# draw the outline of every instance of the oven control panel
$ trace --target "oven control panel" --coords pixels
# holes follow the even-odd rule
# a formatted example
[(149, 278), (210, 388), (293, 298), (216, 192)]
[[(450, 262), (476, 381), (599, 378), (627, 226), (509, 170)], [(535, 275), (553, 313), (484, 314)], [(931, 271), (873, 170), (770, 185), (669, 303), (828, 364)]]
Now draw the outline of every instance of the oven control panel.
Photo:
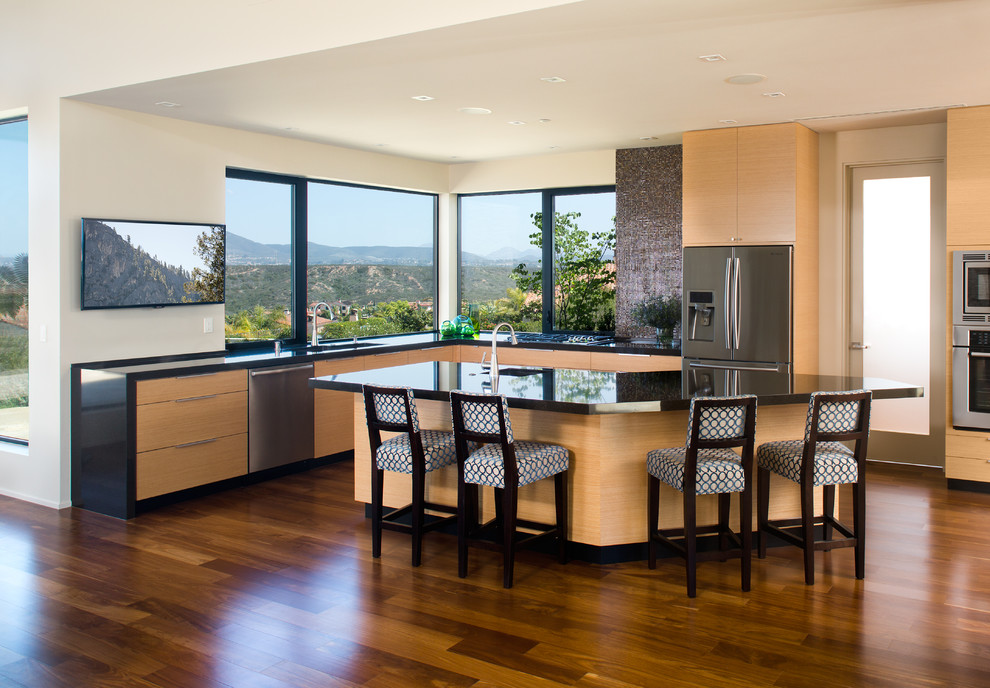
[(970, 336), (969, 347), (976, 349), (990, 349), (990, 330), (980, 330), (970, 329)]

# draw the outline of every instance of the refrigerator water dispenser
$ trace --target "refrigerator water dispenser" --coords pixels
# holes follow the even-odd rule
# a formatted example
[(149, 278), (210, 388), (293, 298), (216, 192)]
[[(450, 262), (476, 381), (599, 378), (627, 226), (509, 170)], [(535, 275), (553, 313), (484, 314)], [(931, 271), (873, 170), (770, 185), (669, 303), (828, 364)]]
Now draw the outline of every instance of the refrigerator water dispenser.
[(691, 290), (688, 295), (688, 323), (687, 340), (692, 341), (714, 341), (714, 325), (713, 321), (714, 305), (714, 291), (695, 291)]

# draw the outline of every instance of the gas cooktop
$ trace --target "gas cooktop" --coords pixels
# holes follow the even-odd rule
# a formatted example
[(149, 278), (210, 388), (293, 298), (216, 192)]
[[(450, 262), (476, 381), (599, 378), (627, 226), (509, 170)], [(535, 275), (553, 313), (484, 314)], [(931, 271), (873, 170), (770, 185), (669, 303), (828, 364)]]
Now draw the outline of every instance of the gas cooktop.
[(522, 342), (561, 343), (591, 345), (607, 345), (615, 343), (614, 337), (607, 335), (585, 334), (549, 333), (522, 332), (517, 333), (517, 341)]

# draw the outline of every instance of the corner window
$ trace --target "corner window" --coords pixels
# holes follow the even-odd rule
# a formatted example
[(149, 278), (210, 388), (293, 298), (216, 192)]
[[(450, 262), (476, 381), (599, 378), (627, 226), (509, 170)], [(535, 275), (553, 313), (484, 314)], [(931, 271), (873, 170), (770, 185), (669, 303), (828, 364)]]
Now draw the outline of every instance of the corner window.
[(345, 184), (312, 181), (302, 178), (228, 169), (227, 188), (227, 232), (226, 337), (229, 346), (278, 339), (302, 344), (316, 327), (321, 340), (433, 330), (435, 326), (437, 195)]
[[(549, 332), (612, 332), (615, 327), (614, 257), (615, 239), (615, 201), (614, 186), (576, 189), (556, 189), (527, 192), (461, 195), (459, 199), (460, 265), (459, 283), (461, 312), (476, 319), (484, 330), (500, 322), (510, 322), (517, 330)], [(554, 217), (553, 223), (544, 223), (544, 217)]]
[(0, 122), (0, 439), (26, 444), (29, 438), (28, 415), (29, 410), (28, 389), (28, 264), (27, 119)]

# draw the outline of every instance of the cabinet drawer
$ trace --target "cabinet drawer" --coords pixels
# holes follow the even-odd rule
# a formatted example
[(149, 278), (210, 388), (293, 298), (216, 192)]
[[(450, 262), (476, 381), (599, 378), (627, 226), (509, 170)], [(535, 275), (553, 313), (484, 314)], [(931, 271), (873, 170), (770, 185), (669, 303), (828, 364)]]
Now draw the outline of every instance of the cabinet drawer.
[(486, 354), (490, 355), (490, 346), (457, 345), (457, 353), (458, 361), (464, 363), (477, 363), (481, 361), (482, 356)]
[(681, 367), (681, 358), (677, 356), (669, 356), (591, 352), (591, 368), (595, 370), (635, 372), (644, 371), (679, 371)]
[(190, 375), (139, 381), (136, 385), (136, 403), (140, 405), (165, 401), (247, 390), (247, 370), (239, 370)]
[(394, 366), (404, 365), (408, 363), (408, 352), (404, 351), (398, 352), (377, 354), (364, 357), (364, 369), (373, 369)]
[(321, 360), (314, 362), (314, 376), (318, 377), (343, 373), (365, 370), (364, 357), (355, 357), (349, 358), (325, 360)]
[(963, 457), (947, 455), (945, 472), (947, 478), (954, 479), (985, 482), (990, 482), (990, 459), (984, 458)]
[(584, 351), (536, 349), (500, 347), (497, 352), (498, 359), (500, 365), (506, 365), (539, 366), (543, 367), (589, 369), (591, 360), (590, 352)]
[(247, 474), (247, 433), (138, 453), (136, 459), (136, 499), (143, 499)]
[(142, 452), (177, 445), (247, 432), (247, 391), (213, 395), (141, 405), (136, 408), (136, 452)]
[(986, 460), (990, 459), (990, 435), (983, 434), (963, 435), (946, 434), (946, 455)]
[(440, 361), (455, 361), (455, 346), (445, 345), (447, 346), (438, 346), (415, 350), (407, 351), (408, 361), (410, 364), (414, 363)]

